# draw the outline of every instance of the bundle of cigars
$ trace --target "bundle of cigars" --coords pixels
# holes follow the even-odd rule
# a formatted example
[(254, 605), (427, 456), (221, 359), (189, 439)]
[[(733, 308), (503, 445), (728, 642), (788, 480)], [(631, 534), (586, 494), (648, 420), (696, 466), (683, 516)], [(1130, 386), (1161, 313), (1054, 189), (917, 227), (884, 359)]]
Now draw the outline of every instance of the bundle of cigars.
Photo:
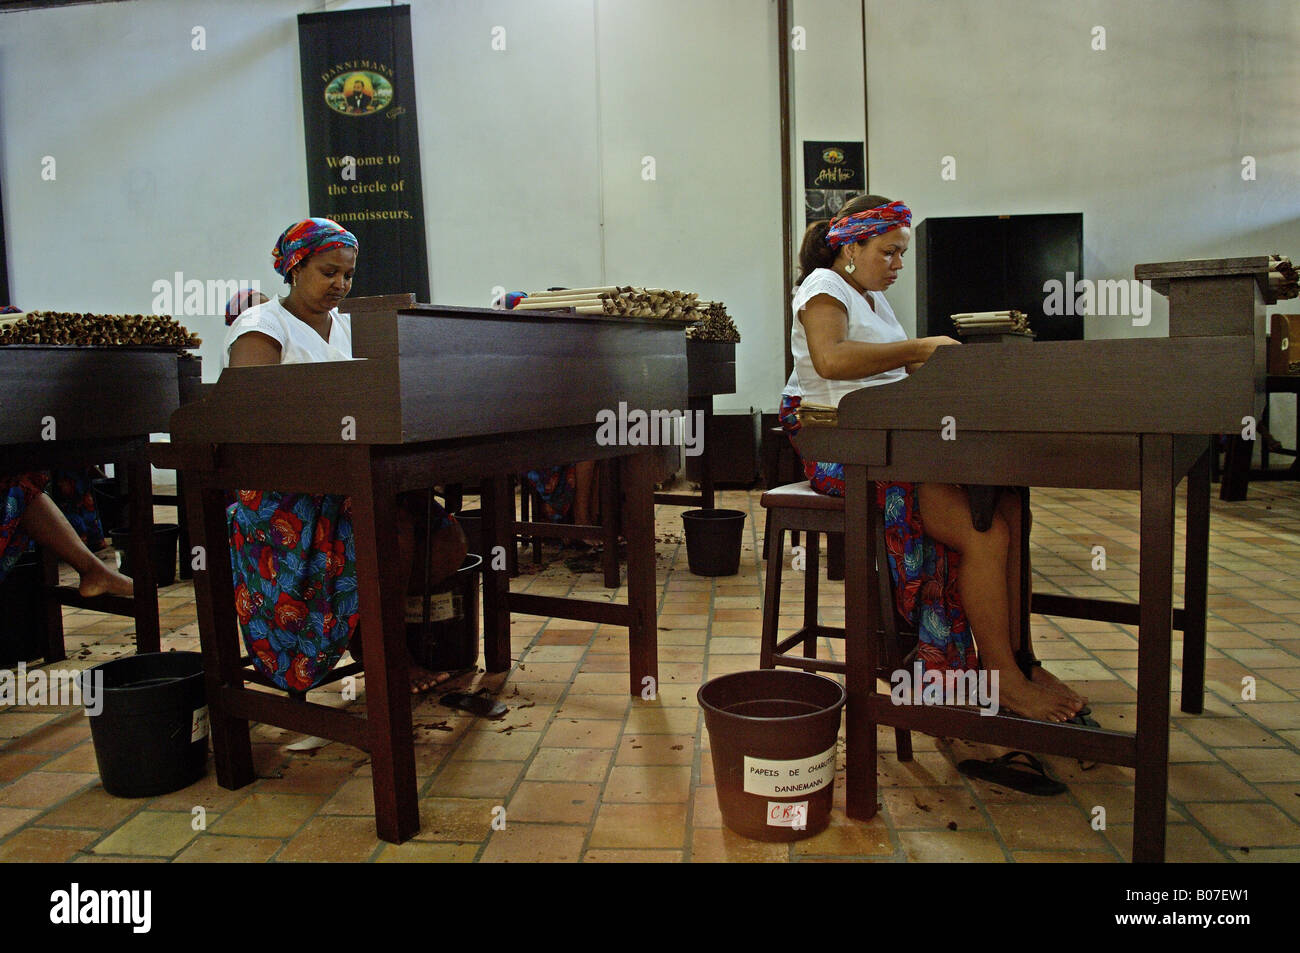
[(516, 304), (513, 310), (538, 310), (571, 309), (580, 314), (643, 317), (685, 322), (694, 325), (686, 330), (686, 337), (695, 340), (740, 341), (739, 333), (722, 302), (700, 300), (698, 294), (675, 290), (624, 286), (607, 286), (598, 288), (568, 289), (531, 293)]
[(998, 311), (965, 313), (954, 314), (950, 316), (958, 334), (964, 336), (983, 334), (1003, 334), (1007, 333), (1026, 334), (1030, 333), (1026, 314), (1014, 309)]
[(187, 349), (199, 347), (202, 341), (169, 315), (103, 315), (79, 313), (32, 311), (0, 316), (0, 345), (51, 345), (93, 347), (143, 347)]
[(1279, 300), (1294, 298), (1300, 295), (1300, 282), (1295, 268), (1288, 257), (1271, 253), (1269, 265), (1269, 282), (1270, 290), (1275, 298)]

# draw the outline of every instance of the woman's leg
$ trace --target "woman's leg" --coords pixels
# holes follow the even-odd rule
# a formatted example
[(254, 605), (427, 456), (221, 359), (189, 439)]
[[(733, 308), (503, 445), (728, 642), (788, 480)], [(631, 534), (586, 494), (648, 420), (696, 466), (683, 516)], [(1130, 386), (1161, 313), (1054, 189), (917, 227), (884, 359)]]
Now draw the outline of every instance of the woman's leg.
[[(1020, 543), (1022, 511), (1020, 494), (1004, 492), (999, 499), (997, 512), (1007, 523), (1010, 536), (1008, 552), (1007, 585), (1011, 627), (1011, 640), (1014, 652), (1023, 657), (1034, 658), (1031, 636), (1026, 628), (1023, 650), (1020, 644), (1021, 631), (1020, 600), (1021, 550)], [(1031, 681), (1040, 686), (1055, 692), (1082, 705), (1088, 700), (1067, 685), (1041, 665), (1034, 665), (1030, 670)], [(1032, 514), (1026, 509), (1023, 517), (1032, 525)], [(1032, 587), (1032, 572), (1029, 580)]]
[[(958, 485), (922, 484), (916, 488), (921, 518), (926, 534), (959, 553), (958, 582), (963, 604), (985, 669), (999, 672), (999, 704), (1022, 715), (1042, 720), (1061, 721), (1068, 719), (1081, 707), (1081, 703), (1030, 682), (1016, 664), (1013, 637), (1011, 604), (1019, 598), (1018, 574), (1013, 597), (1010, 591), (1010, 550), (1013, 540), (1006, 518), (999, 510), (987, 532), (977, 532), (971, 522), (968, 493)], [(1016, 535), (1013, 542), (1018, 555), (1020, 538)]]
[(108, 593), (128, 596), (133, 594), (133, 582), (130, 578), (110, 568), (90, 551), (51, 498), (42, 492), (34, 496), (28, 505), (19, 524), (23, 533), (41, 545), (49, 548), (78, 572), (80, 576), (79, 592), (83, 596), (89, 597)]

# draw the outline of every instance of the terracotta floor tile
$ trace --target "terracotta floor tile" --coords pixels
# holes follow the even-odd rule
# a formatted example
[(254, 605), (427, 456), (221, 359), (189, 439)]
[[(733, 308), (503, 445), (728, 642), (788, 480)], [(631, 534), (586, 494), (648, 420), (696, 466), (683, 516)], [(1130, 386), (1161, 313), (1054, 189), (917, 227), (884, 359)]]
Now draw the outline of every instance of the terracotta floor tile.
[(1112, 863), (1119, 862), (1119, 857), (1112, 852), (1100, 851), (1015, 851), (1012, 856), (1015, 863)]
[(526, 773), (527, 780), (549, 781), (604, 782), (613, 752), (607, 749), (587, 748), (541, 748), (533, 759)]
[(523, 767), (523, 762), (490, 761), (459, 761), (449, 760), (434, 777), (430, 792), (440, 797), (481, 798), (504, 798), (514, 785)]
[(885, 821), (879, 814), (868, 821), (851, 820), (838, 811), (833, 811), (830, 824), (826, 829), (811, 837), (792, 843), (793, 852), (796, 857), (809, 857), (819, 855), (848, 855), (859, 856), (892, 854), (894, 850)]
[(1220, 749), (1219, 756), (1230, 765), (1243, 777), (1252, 783), (1295, 780), (1300, 777), (1300, 754), (1292, 749)]
[(693, 736), (700, 721), (700, 712), (698, 708), (662, 706), (657, 702), (645, 702), (637, 700), (631, 707), (626, 720), (626, 729), (629, 733), (650, 735), (667, 734), (685, 735), (689, 734)]
[(527, 823), (545, 823), (586, 824), (590, 822), (600, 801), (601, 789), (600, 784), (558, 782), (524, 781), (519, 786), (507, 805), (507, 819)]
[(259, 783), (258, 791), (262, 793), (279, 793), (331, 795), (345, 782), (353, 776), (355, 769), (367, 760), (365, 753), (340, 745), (341, 750), (353, 753), (345, 759), (326, 761), (310, 758), (292, 758), (276, 777), (266, 778)]
[(178, 863), (263, 863), (269, 861), (284, 844), (278, 839), (235, 836), (222, 836), (206, 834), (195, 840), (174, 859)]
[(549, 862), (578, 862), (581, 858), (586, 832), (584, 828), (541, 824), (508, 824), (504, 830), (493, 831), (480, 858), (481, 862), (505, 862), (526, 863)]
[(1183, 723), (1183, 729), (1199, 741), (1212, 748), (1237, 747), (1279, 747), (1282, 743), (1266, 729), (1243, 717), (1233, 718), (1206, 718), (1202, 717), (1189, 720)]
[(87, 828), (105, 830), (117, 826), (149, 803), (147, 799), (119, 798), (108, 794), (101, 785), (96, 785), (71, 797), (55, 808), (42, 815), (39, 822), (41, 826)]
[(1289, 817), (1272, 804), (1255, 802), (1232, 804), (1188, 804), (1187, 810), (1217, 842), (1229, 850), (1243, 847), (1300, 847), (1300, 823)]
[(671, 850), (618, 850), (596, 849), (589, 850), (584, 854), (582, 859), (584, 863), (680, 863), (683, 858), (683, 852)]
[(985, 820), (970, 794), (963, 788), (890, 788), (882, 789), (880, 798), (895, 829), (932, 829), (947, 828), (949, 823), (955, 823), (962, 830), (987, 826)]
[(685, 838), (686, 807), (682, 804), (603, 804), (599, 809), (591, 834), (589, 846), (593, 848), (678, 848)]
[(519, 677), (524, 678), (531, 682), (560, 682), (569, 683), (577, 664), (573, 662), (522, 662), (516, 670)]
[(579, 673), (573, 679), (569, 694), (608, 694), (625, 695), (629, 694), (630, 683), (627, 675), (611, 673)]
[(715, 828), (724, 826), (715, 787), (701, 785), (694, 789), (692, 824), (693, 828)]
[(6, 808), (0, 808), (0, 840), (10, 833), (39, 815), (40, 811), (36, 809)]
[(15, 712), (0, 718), (0, 737), (12, 737), (17, 739), (6, 746), (6, 751), (30, 753), (62, 753), (76, 745), (89, 739), (88, 719), (81, 715), (34, 713)]
[(276, 859), (281, 862), (361, 862), (370, 858), (382, 844), (378, 839), (373, 818), (342, 816), (322, 816), (313, 819), (286, 845)]
[(125, 855), (163, 857), (171, 857), (185, 847), (198, 833), (193, 826), (194, 818), (189, 813), (173, 812), (140, 811), (92, 848), (93, 853), (104, 855)]
[(502, 806), (499, 799), (477, 798), (427, 797), (420, 802), (420, 830), (415, 836), (415, 840), (428, 841), (476, 843), (486, 838), (491, 831), (492, 822), (499, 812), (494, 809)]
[(560, 717), (555, 720), (547, 731), (541, 743), (546, 747), (580, 747), (613, 748), (617, 743), (623, 728), (621, 721), (609, 720), (588, 720)]
[(1170, 796), (1184, 802), (1207, 802), (1259, 800), (1259, 792), (1243, 780), (1232, 770), (1222, 764), (1176, 764), (1170, 766), (1168, 777)]
[(694, 757), (694, 737), (689, 735), (665, 735), (625, 734), (619, 746), (616, 763), (620, 765), (690, 765)]
[(691, 861), (698, 863), (724, 863), (787, 862), (791, 859), (791, 844), (763, 842), (748, 839), (725, 828), (713, 829), (697, 829), (693, 831), (691, 846)]
[(542, 732), (521, 729), (507, 732), (486, 730), (468, 732), (450, 756), (450, 761), (524, 761), (530, 756), (542, 737)]
[(691, 768), (687, 766), (616, 765), (610, 773), (603, 797), (604, 803), (632, 802), (663, 802), (684, 803), (690, 799)]
[(912, 862), (933, 863), (972, 862), (981, 863), (996, 863), (1005, 862), (1005, 855), (991, 832), (983, 831), (943, 831), (938, 832), (920, 831), (901, 831), (898, 835), (900, 844), (907, 859)]
[[(1193, 825), (1184, 823), (1172, 823), (1167, 826), (1165, 858), (1166, 863), (1225, 863), (1229, 861), (1224, 852), (1220, 850), (1198, 830)], [(1132, 854), (1133, 828), (1131, 824), (1109, 824), (1104, 834), (1125, 862), (1131, 862)]]
[(306, 821), (320, 809), (325, 799), (319, 796), (307, 796), (288, 794), (255, 792), (221, 815), (217, 821), (209, 826), (209, 831), (214, 834), (271, 837), (285, 839), (293, 836)]
[(1101, 834), (1090, 827), (1091, 815), (1070, 804), (1040, 804), (988, 805), (987, 810), (1004, 843), (1012, 850), (1035, 849), (1063, 849), (1078, 850), (1101, 849), (1105, 843)]
[(51, 760), (51, 755), (44, 753), (20, 753), (0, 753), (0, 784), (6, 784), (11, 782)]
[(65, 772), (50, 772), (41, 770), (29, 772), (8, 785), (0, 788), (0, 807), (48, 808), (84, 787), (99, 780), (97, 774)]
[(0, 844), (0, 862), (27, 862), (50, 863), (65, 862), (74, 858), (101, 834), (87, 830), (41, 830), (29, 828), (15, 834)]
[(424, 842), (413, 840), (400, 845), (384, 844), (379, 854), (374, 861), (378, 863), (469, 863), (473, 862), (480, 848), (480, 844), (474, 843), (469, 844)]

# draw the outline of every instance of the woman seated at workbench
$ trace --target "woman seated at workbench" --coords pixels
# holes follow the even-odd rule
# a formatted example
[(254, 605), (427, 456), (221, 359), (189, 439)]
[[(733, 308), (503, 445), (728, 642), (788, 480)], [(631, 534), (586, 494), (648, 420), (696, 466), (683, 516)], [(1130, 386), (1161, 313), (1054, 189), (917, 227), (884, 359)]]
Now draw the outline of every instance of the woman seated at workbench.
[[(1033, 656), (1031, 645), (1020, 646), (1020, 508), (1018, 495), (1002, 494), (989, 530), (980, 533), (973, 527), (967, 490), (960, 485), (877, 483), (877, 501), (885, 516), (887, 556), (899, 613), (918, 628), (917, 657), (928, 670), (998, 669), (1000, 705), (1025, 717), (1062, 722), (1076, 717), (1086, 700), (1044, 669)], [(911, 213), (904, 204), (878, 196), (862, 196), (849, 201), (832, 220), (813, 223), (805, 233), (800, 252), (801, 277), (793, 301), (794, 318), (791, 339), (794, 368), (783, 395), (779, 419), (792, 440), (800, 428), (795, 412), (802, 402), (833, 406), (854, 389), (898, 382), (925, 362), (938, 347), (961, 343), (945, 336), (909, 340), (883, 293), (897, 280), (910, 239)], [(813, 489), (830, 495), (844, 496), (842, 464), (802, 461)]]
[(80, 577), (79, 594), (87, 597), (105, 594), (133, 595), (133, 581), (104, 563), (91, 551), (68, 519), (44, 490), (49, 479), (48, 474), (38, 471), (10, 477), (0, 476), (0, 583), (33, 542), (48, 548), (76, 569)]
[[(305, 693), (325, 676), (352, 642), (353, 655), (360, 658), (360, 638), (353, 639), (359, 619), (356, 568), (350, 498), (336, 495), (239, 490), (228, 512), (237, 611), (245, 641), (258, 669), (282, 688)], [(288, 295), (245, 309), (226, 331), (225, 354), (228, 367), (351, 360), (350, 315), (340, 314), (337, 307), (350, 289), (359, 249), (356, 237), (332, 220), (315, 217), (292, 225), (280, 237), (273, 251), (273, 267), (291, 287)], [(463, 534), (450, 516), (435, 504), (427, 550), (431, 579), (434, 584), (458, 570), (467, 552)], [(403, 577), (420, 593), (424, 579), (423, 566), (416, 566), (416, 513), (422, 521), (427, 513), (422, 494), (419, 500), (399, 499), (398, 552)], [(408, 659), (411, 693), (425, 692), (463, 673), (435, 673)]]

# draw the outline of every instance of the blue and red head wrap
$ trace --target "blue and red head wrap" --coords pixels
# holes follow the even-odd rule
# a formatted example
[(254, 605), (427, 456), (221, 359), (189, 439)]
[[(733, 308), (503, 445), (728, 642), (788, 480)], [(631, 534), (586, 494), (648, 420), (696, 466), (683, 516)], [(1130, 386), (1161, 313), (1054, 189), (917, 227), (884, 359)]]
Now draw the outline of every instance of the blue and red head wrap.
[(900, 227), (911, 226), (911, 210), (900, 201), (894, 201), (887, 204), (839, 218), (832, 217), (826, 239), (828, 244), (833, 248), (868, 239)]
[(309, 218), (291, 226), (280, 236), (272, 253), (274, 269), (288, 282), (290, 270), (315, 253), (333, 248), (344, 247), (359, 248), (358, 241), (353, 234), (334, 221), (324, 218)]
[(267, 296), (258, 289), (246, 288), (237, 292), (229, 301), (225, 310), (225, 322), (227, 326), (231, 325), (243, 312), (256, 305), (269, 300)]

